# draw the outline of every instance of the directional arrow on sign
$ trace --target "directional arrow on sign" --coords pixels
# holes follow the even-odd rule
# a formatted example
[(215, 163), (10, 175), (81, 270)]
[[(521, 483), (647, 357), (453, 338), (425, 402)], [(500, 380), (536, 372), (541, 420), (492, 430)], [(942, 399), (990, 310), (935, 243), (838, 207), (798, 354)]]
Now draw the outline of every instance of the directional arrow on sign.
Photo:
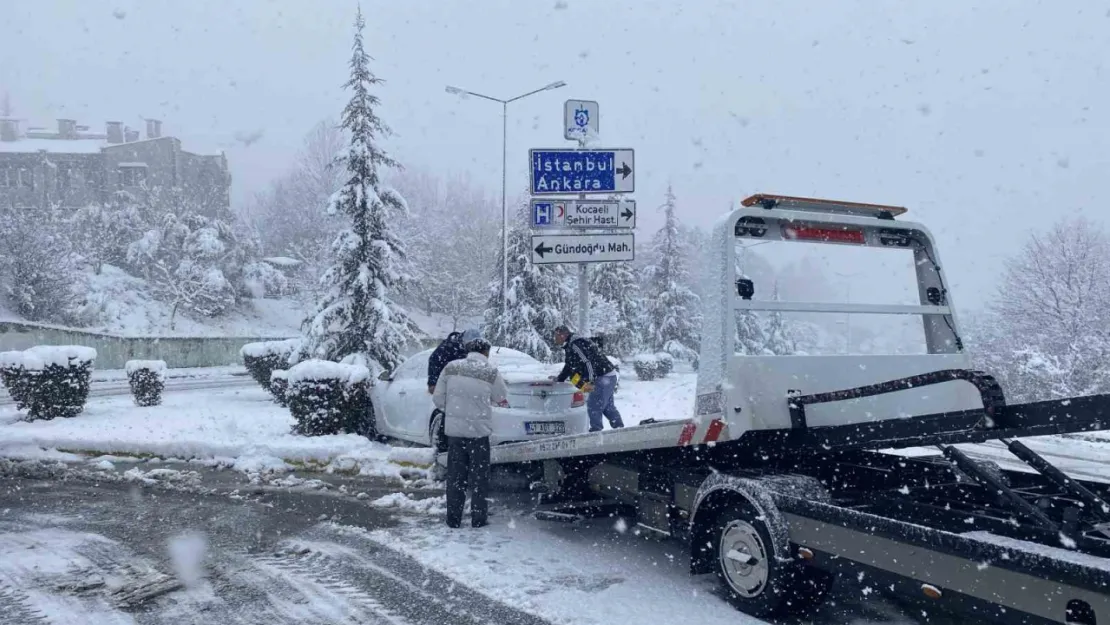
[(621, 167), (615, 169), (616, 173), (622, 174), (622, 179), (627, 179), (629, 175), (633, 172), (632, 168), (626, 163), (623, 161)]
[(631, 219), (635, 214), (626, 206), (621, 214), (621, 215), (626, 221)]
[(547, 246), (545, 247), (542, 240), (534, 250), (542, 259), (545, 253), (552, 252), (554, 247)]

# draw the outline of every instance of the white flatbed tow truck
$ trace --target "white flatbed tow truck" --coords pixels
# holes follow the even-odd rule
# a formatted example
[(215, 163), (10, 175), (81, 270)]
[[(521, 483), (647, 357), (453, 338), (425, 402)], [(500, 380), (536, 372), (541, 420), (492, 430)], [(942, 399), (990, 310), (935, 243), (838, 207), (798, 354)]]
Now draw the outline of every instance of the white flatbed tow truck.
[[(905, 208), (757, 194), (714, 226), (712, 269), (716, 286), (706, 298), (695, 404), (690, 417), (586, 434), (496, 446), (491, 462), (531, 471), (544, 495), (537, 517), (571, 522), (589, 516), (628, 515), (641, 530), (688, 543), (693, 574), (717, 573), (727, 598), (744, 613), (763, 617), (807, 608), (820, 603), (836, 577), (846, 575), (931, 610), (941, 609), (981, 620), (1008, 623), (1110, 624), (1110, 486), (1070, 478), (1020, 442), (1017, 438), (1106, 429), (1110, 419), (1110, 396), (1091, 396), (1007, 406), (1001, 388), (989, 374), (971, 370), (932, 235), (920, 224), (898, 220)], [(885, 254), (912, 254), (919, 302), (909, 305), (785, 302), (754, 297), (755, 284), (736, 274), (737, 244), (754, 240), (871, 247), (878, 263)], [(742, 311), (908, 315), (921, 319), (925, 352), (911, 355), (750, 356), (736, 353), (735, 315)], [(973, 459), (952, 445), (1000, 440), (1030, 471), (1007, 471)], [(882, 450), (936, 445), (940, 453), (927, 457), (899, 455)]]

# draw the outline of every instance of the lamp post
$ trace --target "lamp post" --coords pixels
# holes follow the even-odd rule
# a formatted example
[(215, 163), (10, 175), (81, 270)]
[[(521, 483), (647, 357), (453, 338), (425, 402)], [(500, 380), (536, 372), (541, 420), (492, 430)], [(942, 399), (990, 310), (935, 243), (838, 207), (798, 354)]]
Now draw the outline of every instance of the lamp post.
[(451, 86), (446, 86), (446, 92), (462, 97), (473, 96), (502, 104), (503, 112), (502, 153), (502, 220), (503, 234), (502, 241), (503, 249), (501, 305), (501, 313), (505, 314), (507, 307), (508, 269), (508, 217), (506, 197), (507, 137), (507, 104), (544, 91), (556, 89), (567, 85), (562, 81), (557, 81), (535, 90), (507, 99), (501, 99), (485, 95)]

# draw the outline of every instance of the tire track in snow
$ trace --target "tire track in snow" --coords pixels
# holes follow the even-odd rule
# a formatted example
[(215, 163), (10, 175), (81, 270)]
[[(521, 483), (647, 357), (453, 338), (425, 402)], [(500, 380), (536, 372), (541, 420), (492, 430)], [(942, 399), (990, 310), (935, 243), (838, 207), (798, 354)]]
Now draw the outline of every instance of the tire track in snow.
[(0, 579), (0, 623), (15, 625), (48, 625), (49, 623), (44, 614), (35, 610), (27, 595), (20, 590), (11, 586), (6, 582)]
[(315, 527), (305, 539), (288, 541), (291, 553), (277, 558), (286, 569), (326, 583), (338, 580), (347, 585), (353, 584), (357, 590), (355, 596), (374, 596), (388, 615), (402, 623), (469, 625), (485, 625), (492, 622), (501, 625), (544, 625), (549, 621), (498, 603), (491, 602), (490, 598), (373, 541), (362, 539), (342, 527), (328, 524)]
[[(261, 569), (271, 579), (278, 578), (315, 603), (325, 601), (332, 604), (341, 603), (352, 612), (348, 615), (354, 623), (400, 625), (408, 625), (407, 621), (401, 619), (371, 594), (337, 576), (330, 574), (327, 568), (321, 568), (317, 557), (301, 558), (297, 556), (285, 557), (276, 555), (252, 556), (244, 554), (252, 565)], [(288, 614), (287, 600), (283, 596), (279, 604), (275, 595), (271, 594), (268, 609), (277, 618), (290, 617), (297, 618), (301, 615)], [(290, 624), (302, 622), (299, 620), (289, 620)]]

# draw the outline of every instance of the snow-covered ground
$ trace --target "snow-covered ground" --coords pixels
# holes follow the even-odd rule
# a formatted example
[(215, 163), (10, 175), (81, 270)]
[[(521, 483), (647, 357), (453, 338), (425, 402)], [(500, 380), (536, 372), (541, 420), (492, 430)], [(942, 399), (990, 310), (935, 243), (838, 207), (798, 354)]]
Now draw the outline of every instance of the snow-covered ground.
[[(166, 379), (198, 379), (225, 378), (235, 376), (244, 376), (248, 373), (243, 365), (229, 365), (231, 366), (178, 368), (170, 368), (166, 370)], [(119, 382), (129, 380), (125, 369), (99, 369), (93, 371), (91, 378), (92, 382)]]
[[(254, 386), (214, 389), (176, 390), (167, 387), (162, 406), (144, 408), (134, 406), (129, 396), (91, 397), (85, 411), (76, 418), (26, 422), (12, 404), (0, 406), (0, 456), (34, 457), (39, 449), (75, 452), (87, 455), (112, 454), (195, 460), (230, 466), (246, 471), (279, 470), (306, 465), (376, 474), (398, 472), (397, 460), (422, 465), (431, 463), (431, 453), (425, 449), (388, 447), (355, 435), (316, 437), (295, 436), (289, 432), (294, 422), (288, 410), (275, 404), (267, 393)], [(665, 419), (687, 417), (693, 398), (695, 375), (679, 373), (660, 381), (642, 382), (627, 374), (622, 378), (616, 401), (628, 426), (647, 418)], [(169, 377), (237, 372), (239, 368), (220, 368), (216, 371), (172, 369)], [(96, 376), (106, 382), (125, 380), (123, 372), (105, 371)]]
[(589, 625), (668, 623), (697, 623), (701, 625), (732, 625), (762, 622), (739, 613), (715, 593), (717, 582), (710, 576), (691, 578), (688, 572), (688, 559), (680, 543), (651, 541), (633, 534), (623, 521), (601, 520), (580, 527), (537, 521), (528, 516), (526, 501), (508, 508), (494, 504), (490, 526), (478, 532), (465, 525), (457, 531), (445, 527), (439, 517), (412, 520), (396, 528), (365, 533), (366, 538), (396, 548), (425, 565), (492, 597), (560, 624)]
[(129, 396), (91, 398), (84, 412), (76, 418), (22, 423), (14, 406), (0, 406), (0, 457), (39, 457), (41, 450), (70, 452), (92, 457), (103, 455), (144, 456), (199, 461), (205, 464), (227, 466), (250, 473), (287, 470), (303, 466), (380, 476), (401, 476), (410, 472), (403, 464), (428, 465), (432, 460), (431, 451), (417, 448), (395, 448), (354, 435), (311, 437), (296, 436), (290, 433), (293, 422), (288, 410), (275, 404), (267, 393), (255, 386), (233, 389), (207, 389), (165, 393), (162, 406), (137, 408)]
[[(465, 521), (461, 529), (448, 529), (442, 522), (442, 508), (411, 499), (412, 517), (399, 526), (369, 532), (349, 527), (335, 527), (339, 531), (396, 549), (425, 565), (491, 597), (559, 624), (580, 625), (696, 623), (700, 625), (752, 625), (765, 622), (742, 614), (724, 600), (713, 575), (690, 577), (688, 553), (680, 542), (662, 541), (641, 535), (624, 520), (596, 519), (573, 525), (538, 521), (530, 516), (531, 504), (515, 494), (493, 502), (489, 527), (473, 531)], [(876, 596), (860, 595), (859, 590), (846, 585), (832, 596), (809, 621), (817, 623), (908, 623), (913, 622), (890, 603)]]

